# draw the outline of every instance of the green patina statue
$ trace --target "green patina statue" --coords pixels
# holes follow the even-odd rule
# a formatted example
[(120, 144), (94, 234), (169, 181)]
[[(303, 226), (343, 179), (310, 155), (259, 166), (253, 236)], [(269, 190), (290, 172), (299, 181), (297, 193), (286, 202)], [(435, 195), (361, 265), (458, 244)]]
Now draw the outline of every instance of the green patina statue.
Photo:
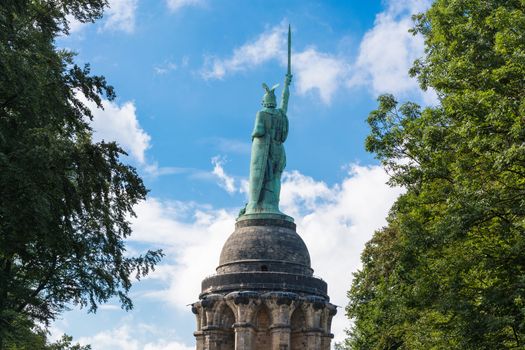
[(241, 212), (239, 217), (265, 217), (278, 215), (287, 220), (294, 220), (279, 211), (279, 202), (281, 183), (281, 176), (286, 164), (286, 157), (283, 144), (286, 140), (288, 133), (288, 124), (287, 111), (289, 95), (289, 87), (292, 78), (291, 69), (291, 32), (289, 27), (288, 36), (288, 69), (285, 79), (280, 107), (277, 109), (275, 90), (278, 84), (270, 88), (263, 82), (263, 87), (265, 91), (262, 102), (263, 107), (256, 115), (255, 125), (252, 135), (252, 143), (249, 182), (249, 202)]

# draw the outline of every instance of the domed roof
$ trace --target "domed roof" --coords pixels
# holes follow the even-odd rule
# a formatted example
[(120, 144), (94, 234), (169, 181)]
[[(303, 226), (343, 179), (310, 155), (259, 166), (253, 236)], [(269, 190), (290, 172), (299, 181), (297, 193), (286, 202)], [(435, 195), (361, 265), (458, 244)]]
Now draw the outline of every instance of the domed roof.
[(301, 238), (295, 231), (295, 224), (281, 222), (277, 225), (275, 221), (258, 220), (258, 225), (252, 221), (247, 225), (238, 222), (236, 229), (223, 246), (221, 253), (219, 266), (216, 272), (223, 273), (257, 271), (270, 271), (294, 273), (305, 275), (313, 275), (310, 266), (310, 257), (306, 246)]
[(326, 282), (313, 276), (313, 271), (310, 265), (310, 257), (306, 246), (295, 230), (295, 223), (286, 220), (268, 219), (247, 219), (237, 221), (235, 230), (227, 240), (222, 249), (219, 265), (216, 269), (217, 273), (204, 279), (201, 286), (202, 290), (200, 298), (217, 293), (222, 294), (236, 291), (279, 292), (289, 292), (318, 296), (328, 301)]

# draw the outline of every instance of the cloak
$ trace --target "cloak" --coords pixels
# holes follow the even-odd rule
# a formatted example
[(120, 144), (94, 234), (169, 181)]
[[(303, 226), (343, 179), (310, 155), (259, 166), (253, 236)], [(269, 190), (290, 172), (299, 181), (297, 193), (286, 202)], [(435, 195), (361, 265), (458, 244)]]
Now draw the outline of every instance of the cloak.
[[(285, 141), (288, 133), (288, 120), (284, 112), (280, 109), (276, 109), (272, 111), (262, 110), (257, 113), (252, 138), (249, 190), (250, 200), (250, 207), (255, 207), (261, 200), (261, 194), (263, 190), (264, 183), (273, 180), (276, 171), (272, 167), (273, 162), (269, 158), (271, 143), (274, 142), (280, 145)], [(283, 160), (285, 162), (284, 154), (282, 154)], [(278, 172), (283, 171), (280, 168)]]

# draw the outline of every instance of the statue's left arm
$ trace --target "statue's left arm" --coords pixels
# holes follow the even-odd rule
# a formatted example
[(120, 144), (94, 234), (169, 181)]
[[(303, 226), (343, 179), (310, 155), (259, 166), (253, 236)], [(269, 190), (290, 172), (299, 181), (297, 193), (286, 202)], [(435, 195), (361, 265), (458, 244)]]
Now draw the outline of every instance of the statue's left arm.
[(291, 74), (286, 74), (285, 76), (285, 80), (284, 87), (282, 93), (280, 108), (284, 113), (285, 115), (287, 112), (288, 103), (289, 97), (289, 86), (291, 82), (292, 76)]

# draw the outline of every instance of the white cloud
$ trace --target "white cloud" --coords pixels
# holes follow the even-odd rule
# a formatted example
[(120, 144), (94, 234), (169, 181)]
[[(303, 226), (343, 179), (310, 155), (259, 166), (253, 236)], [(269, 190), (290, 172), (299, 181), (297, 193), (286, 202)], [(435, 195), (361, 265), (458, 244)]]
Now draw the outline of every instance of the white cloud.
[(157, 162), (153, 162), (146, 164), (143, 168), (145, 172), (148, 176), (155, 177), (167, 175), (180, 174), (186, 174), (193, 173), (197, 171), (196, 169), (182, 167), (164, 166), (159, 166)]
[(417, 80), (409, 76), (408, 72), (414, 60), (424, 55), (424, 41), (420, 35), (415, 36), (407, 31), (413, 26), (411, 15), (425, 10), (431, 3), (427, 0), (412, 0), (410, 1), (389, 1), (386, 10), (376, 16), (374, 27), (366, 33), (361, 42), (357, 59), (353, 67), (352, 77), (348, 81), (349, 87), (360, 86), (366, 86), (370, 88), (373, 94), (390, 93), (403, 96), (410, 94), (420, 95), (426, 103), (432, 103), (436, 101), (436, 96), (433, 91), (423, 92), (419, 87)]
[(194, 346), (188, 346), (179, 342), (175, 342), (171, 341), (171, 342), (163, 340), (162, 340), (155, 343), (149, 343), (145, 345), (144, 350), (195, 350)]
[[(389, 176), (378, 166), (363, 166), (353, 165), (343, 182), (331, 186), (295, 171), (284, 174), (280, 207), (284, 212), (294, 217), (298, 227), (298, 232), (304, 240), (311, 254), (312, 266), (318, 275), (327, 281), (332, 302), (343, 307), (347, 304), (346, 292), (351, 285), (352, 273), (359, 268), (361, 251), (375, 230), (386, 224), (385, 218), (393, 202), (402, 191), (398, 188), (391, 188), (385, 184)], [(148, 292), (146, 296), (167, 302), (191, 317), (186, 305), (197, 300), (202, 279), (213, 273), (219, 259), (220, 249), (233, 230), (236, 210), (215, 209), (207, 206), (200, 206), (195, 203), (167, 202), (152, 197), (137, 207), (137, 218), (132, 220), (134, 231), (131, 240), (163, 246), (166, 253), (165, 261), (147, 279), (160, 280), (165, 287)], [(344, 329), (349, 325), (342, 308), (334, 319), (333, 330), (338, 341), (344, 338)]]
[(234, 178), (228, 175), (225, 171), (223, 167), (225, 161), (221, 156), (217, 156), (212, 158), (212, 163), (214, 166), (212, 173), (218, 180), (219, 186), (224, 189), (230, 194), (236, 192), (237, 190), (235, 186), (235, 182)]
[(83, 23), (77, 20), (73, 15), (69, 14), (70, 15), (66, 15), (66, 20), (68, 21), (69, 27), (69, 33), (71, 34), (80, 32), (84, 27), (86, 24), (87, 23)]
[[(408, 72), (414, 60), (424, 55), (424, 42), (421, 36), (414, 36), (407, 31), (413, 26), (411, 15), (425, 10), (430, 6), (431, 0), (417, 0), (397, 1), (391, 0), (386, 2), (386, 9), (376, 16), (374, 27), (365, 34), (360, 43), (358, 57), (354, 59), (337, 53), (323, 52), (312, 46), (293, 52), (292, 63), (296, 92), (302, 96), (310, 91), (316, 91), (323, 103), (329, 104), (337, 90), (344, 87), (366, 87), (374, 94), (391, 93), (404, 97), (408, 96), (421, 98), (425, 104), (435, 104), (438, 98), (433, 90), (422, 92), (416, 79), (409, 77)], [(282, 66), (286, 66), (286, 39), (287, 27), (284, 22), (265, 31), (254, 40), (234, 49), (232, 55), (226, 58), (208, 57), (201, 72), (202, 77), (206, 79), (222, 79), (230, 74), (251, 69), (271, 60), (276, 60)]]
[[(116, 328), (100, 332), (92, 336), (79, 338), (79, 343), (84, 344), (90, 344), (93, 349), (100, 350), (191, 350), (195, 348), (180, 342), (166, 339), (158, 338), (157, 332), (149, 325), (133, 323), (133, 324), (126, 323)], [(151, 337), (153, 335), (157, 340), (153, 342), (141, 341), (143, 339)]]
[(154, 67), (154, 70), (157, 75), (164, 75), (168, 73), (177, 69), (178, 68), (177, 64), (170, 62), (166, 62), (166, 63)]
[[(137, 6), (137, 0), (109, 0), (108, 5), (104, 11), (104, 20), (99, 28), (99, 31), (107, 30), (122, 31), (129, 33), (133, 33), (135, 26), (135, 17)], [(73, 15), (70, 14), (65, 16), (68, 22), (70, 34), (77, 34), (82, 32), (91, 22), (83, 23), (75, 19)]]
[(121, 327), (106, 331), (98, 333), (93, 336), (89, 337), (83, 337), (78, 339), (79, 344), (90, 344), (94, 349), (107, 350), (111, 349), (114, 350), (139, 350), (139, 342), (131, 336), (129, 326), (121, 326)]
[(132, 241), (144, 242), (162, 246), (166, 253), (166, 257), (161, 265), (145, 279), (157, 279), (166, 283), (166, 288), (160, 291), (156, 290), (149, 292), (147, 296), (167, 302), (193, 318), (186, 305), (195, 301), (198, 296), (200, 284), (203, 278), (213, 273), (219, 259), (220, 248), (234, 227), (234, 213), (221, 209), (216, 209), (191, 203), (162, 201), (155, 198), (150, 198), (136, 207), (137, 218), (132, 219), (133, 230)]
[(137, 0), (110, 0), (107, 8), (104, 15), (106, 19), (103, 26), (103, 29), (110, 30), (118, 30), (130, 33), (134, 31), (135, 25), (135, 17), (137, 6)]
[(207, 58), (205, 65), (201, 73), (202, 77), (206, 79), (222, 79), (225, 75), (255, 67), (272, 59), (280, 58), (286, 54), (284, 50), (285, 46), (284, 37), (286, 33), (286, 27), (282, 24), (270, 29), (262, 33), (255, 41), (247, 43), (238, 48), (234, 49), (231, 58), (221, 59), (215, 57)]
[(304, 51), (297, 53), (293, 57), (293, 63), (295, 72), (297, 90), (299, 94), (304, 94), (311, 90), (317, 90), (322, 101), (326, 104), (330, 103), (333, 95), (342, 84), (349, 73), (349, 66), (344, 59), (325, 53), (319, 52), (313, 48), (309, 48)]
[[(283, 185), (282, 206), (285, 212), (298, 212), (303, 214), (295, 217), (299, 233), (304, 240), (310, 252), (315, 273), (327, 282), (331, 302), (342, 307), (333, 320), (332, 331), (335, 335), (335, 341), (342, 341), (345, 336), (344, 330), (350, 324), (343, 311), (347, 303), (346, 293), (351, 284), (352, 274), (361, 266), (360, 256), (365, 244), (372, 236), (373, 232), (386, 224), (385, 217), (394, 201), (402, 191), (398, 188), (390, 188), (385, 183), (389, 179), (383, 169), (377, 166), (366, 167), (354, 165), (348, 175), (340, 184), (330, 187), (298, 173), (286, 179)], [(294, 192), (293, 188), (302, 190)]]
[(123, 309), (119, 306), (114, 304), (101, 304), (100, 306), (99, 304), (98, 310), (107, 311), (114, 311), (121, 310)]
[(246, 154), (250, 154), (251, 147), (251, 143), (235, 139), (231, 139), (219, 137), (213, 137), (211, 138), (202, 139), (201, 142), (208, 144), (210, 144), (215, 147), (219, 151), (225, 153)]
[[(204, 79), (221, 79), (230, 74), (250, 69), (272, 60), (278, 61), (283, 67), (286, 63), (286, 43), (287, 27), (284, 22), (265, 31), (254, 40), (234, 49), (231, 57), (222, 59), (215, 57), (207, 58), (201, 74)], [(298, 94), (304, 94), (312, 90), (317, 90), (323, 102), (328, 104), (336, 90), (345, 80), (349, 68), (344, 59), (331, 54), (321, 52), (310, 46), (306, 50), (293, 53), (292, 65)]]
[(142, 129), (137, 119), (136, 110), (134, 103), (129, 101), (119, 105), (114, 102), (103, 100), (103, 110), (96, 108), (95, 104), (86, 100), (85, 98), (80, 98), (90, 109), (93, 115), (93, 119), (91, 125), (94, 131), (94, 140), (97, 141), (103, 140), (108, 141), (116, 141), (122, 147), (137, 161), (142, 165), (146, 164), (145, 152), (150, 146), (151, 137)]
[(180, 10), (185, 7), (194, 6), (201, 6), (204, 4), (204, 0), (166, 0), (166, 3), (169, 9), (173, 12), (179, 11)]
[[(104, 20), (99, 30), (108, 30), (121, 31), (129, 33), (133, 33), (135, 26), (135, 18), (138, 0), (109, 0), (108, 5), (105, 9), (104, 14)], [(69, 24), (69, 30), (70, 34), (74, 34), (82, 32), (85, 27), (91, 22), (83, 23), (75, 19), (73, 15), (67, 15), (66, 18)]]

